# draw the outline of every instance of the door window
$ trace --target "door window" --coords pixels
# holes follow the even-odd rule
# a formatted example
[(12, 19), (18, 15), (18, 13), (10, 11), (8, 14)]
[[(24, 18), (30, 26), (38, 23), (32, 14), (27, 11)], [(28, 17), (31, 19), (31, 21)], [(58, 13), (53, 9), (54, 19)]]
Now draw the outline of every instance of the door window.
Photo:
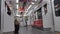
[(55, 14), (56, 16), (60, 16), (60, 0), (54, 0), (54, 2)]

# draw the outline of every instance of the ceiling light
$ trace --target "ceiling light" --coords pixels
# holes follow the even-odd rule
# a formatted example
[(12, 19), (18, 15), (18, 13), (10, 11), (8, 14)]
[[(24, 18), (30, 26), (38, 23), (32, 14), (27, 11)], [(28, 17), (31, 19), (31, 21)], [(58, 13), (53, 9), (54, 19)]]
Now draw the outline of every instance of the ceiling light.
[(31, 4), (36, 4), (33, 2), (31, 2)]
[(15, 15), (19, 17), (23, 15)]
[(34, 0), (36, 1), (38, 0)]
[(16, 3), (20, 2), (18, 1), (20, 0), (16, 0)]
[(35, 9), (39, 6), (37, 6), (33, 9)]
[(32, 6), (33, 5), (30, 5), (27, 10), (29, 10)]
[(26, 15), (30, 15), (33, 10), (32, 10)]

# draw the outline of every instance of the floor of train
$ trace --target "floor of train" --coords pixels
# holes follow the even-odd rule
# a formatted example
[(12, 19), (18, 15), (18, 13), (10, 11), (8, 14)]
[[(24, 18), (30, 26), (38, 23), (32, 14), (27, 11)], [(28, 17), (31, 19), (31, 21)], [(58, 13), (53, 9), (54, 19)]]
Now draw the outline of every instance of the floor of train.
[[(26, 27), (20, 27), (19, 34), (56, 34), (54, 33), (49, 31), (45, 32), (47, 31), (42, 31), (38, 29), (33, 28), (30, 26)], [(6, 34), (13, 34), (13, 32), (8, 32), (10, 33), (3, 33)]]

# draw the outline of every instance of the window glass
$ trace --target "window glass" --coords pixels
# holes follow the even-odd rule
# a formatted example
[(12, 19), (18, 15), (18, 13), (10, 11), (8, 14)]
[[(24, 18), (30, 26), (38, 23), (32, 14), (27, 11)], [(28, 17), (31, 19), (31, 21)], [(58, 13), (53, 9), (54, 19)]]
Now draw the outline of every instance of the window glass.
[(38, 19), (42, 19), (42, 13), (41, 8), (37, 10), (37, 13)]
[(54, 0), (54, 1), (55, 13), (56, 16), (60, 16), (60, 0)]

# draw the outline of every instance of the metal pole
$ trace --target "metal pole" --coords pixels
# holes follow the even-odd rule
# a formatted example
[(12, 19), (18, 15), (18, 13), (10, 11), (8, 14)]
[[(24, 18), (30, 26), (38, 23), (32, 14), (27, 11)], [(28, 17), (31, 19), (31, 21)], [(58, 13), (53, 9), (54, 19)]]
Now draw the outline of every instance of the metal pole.
[(52, 13), (52, 17), (53, 23), (52, 22), (53, 28), (53, 32), (55, 32), (55, 25), (54, 22), (55, 24), (54, 20), (53, 9), (53, 3), (52, 2), (54, 1), (50, 0), (51, 8)]

